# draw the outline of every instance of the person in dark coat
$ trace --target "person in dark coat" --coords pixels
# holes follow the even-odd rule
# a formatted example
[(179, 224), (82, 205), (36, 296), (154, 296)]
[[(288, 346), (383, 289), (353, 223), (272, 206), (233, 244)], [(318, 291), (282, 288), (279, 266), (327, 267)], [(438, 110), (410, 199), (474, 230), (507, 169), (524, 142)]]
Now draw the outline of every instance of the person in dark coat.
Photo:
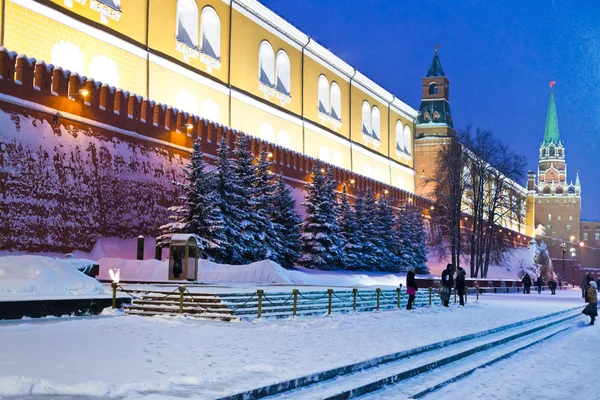
[(408, 303), (406, 309), (408, 310), (412, 310), (417, 290), (418, 290), (418, 286), (415, 279), (415, 271), (414, 267), (409, 267), (407, 274), (407, 293), (409, 296)]
[(587, 286), (588, 284), (587, 275), (584, 275), (582, 279), (582, 281), (580, 285), (580, 288), (582, 292), (582, 298), (585, 298), (586, 294)]
[(456, 290), (460, 300), (460, 305), (463, 306), (465, 305), (464, 300), (465, 291), (465, 287), (466, 271), (461, 267), (459, 267), (458, 270), (456, 278)]
[(539, 276), (536, 281), (537, 291), (538, 289), (538, 294), (541, 294), (542, 290), (543, 283), (543, 279), (542, 276)]
[(588, 272), (584, 277), (582, 282), (582, 286), (583, 296), (585, 300), (586, 303), (589, 303), (589, 300), (587, 296), (589, 287), (590, 287), (590, 283), (594, 281), (590, 274)]
[(447, 264), (446, 269), (442, 273), (442, 288), (445, 292), (443, 298), (443, 304), (445, 307), (449, 307), (449, 302), (451, 290), (454, 285), (453, 270), (454, 268), (452, 264)]
[(596, 282), (592, 280), (586, 293), (586, 297), (589, 301), (588, 305), (585, 308), (582, 313), (591, 317), (590, 325), (594, 325), (595, 319), (598, 315), (597, 308), (597, 287)]
[(526, 273), (522, 279), (524, 289), (524, 293), (529, 294), (530, 294), (530, 288), (532, 284), (532, 283), (531, 279), (527, 273)]
[(549, 289), (551, 290), (551, 294), (554, 295), (556, 294), (557, 283), (555, 279), (554, 281), (554, 277), (553, 279), (552, 277), (548, 283)]
[(596, 281), (597, 287), (600, 287), (600, 276)]

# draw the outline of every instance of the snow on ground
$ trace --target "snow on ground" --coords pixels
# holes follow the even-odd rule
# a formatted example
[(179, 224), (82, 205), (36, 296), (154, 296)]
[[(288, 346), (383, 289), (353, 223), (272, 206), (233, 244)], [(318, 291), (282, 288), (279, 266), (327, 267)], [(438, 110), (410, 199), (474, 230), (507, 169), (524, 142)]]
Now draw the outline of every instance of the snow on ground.
[(430, 395), (427, 399), (445, 400), (466, 399), (473, 400), (538, 399), (550, 400), (577, 399), (599, 399), (597, 378), (600, 367), (600, 359), (597, 352), (598, 344), (599, 327), (587, 325), (588, 319), (578, 322), (571, 331), (564, 333), (521, 352), (504, 361), (476, 371), (469, 377)]
[[(355, 315), (336, 314), (332, 317), (299, 318), (295, 320), (265, 320), (256, 324), (201, 321), (179, 317), (169, 318), (127, 316), (106, 318), (68, 319), (54, 319), (44, 323), (13, 322), (0, 324), (0, 396), (40, 394), (96, 396), (139, 398), (141, 392), (152, 392), (150, 398), (184, 391), (196, 398), (209, 399), (343, 365), (506, 324), (582, 304), (579, 290), (558, 291), (558, 296), (544, 294), (481, 295), (479, 303), (468, 303), (467, 307), (427, 307), (409, 312), (405, 310), (362, 313)], [(577, 346), (577, 353), (581, 358), (594, 350)], [(538, 387), (533, 375), (528, 372), (528, 386)]]
[[(405, 284), (406, 274), (393, 274), (377, 272), (369, 272), (361, 273), (345, 271), (338, 271), (332, 272), (311, 270), (302, 268), (295, 270), (286, 270), (273, 261), (265, 260), (246, 265), (227, 265), (219, 264), (206, 260), (199, 260), (198, 273), (198, 282), (207, 283), (232, 284), (260, 284), (330, 286), (390, 286), (397, 287), (400, 283)], [(98, 261), (100, 268), (99, 279), (110, 280), (109, 271), (113, 269), (120, 269), (120, 276), (122, 281), (148, 282), (168, 281), (168, 261), (147, 260), (141, 261), (103, 258)]]
[(93, 262), (88, 260), (74, 259), (60, 259), (37, 256), (9, 256), (0, 258), (0, 300), (20, 298), (43, 297), (96, 295), (104, 294), (105, 288), (96, 280), (87, 276), (77, 269)]

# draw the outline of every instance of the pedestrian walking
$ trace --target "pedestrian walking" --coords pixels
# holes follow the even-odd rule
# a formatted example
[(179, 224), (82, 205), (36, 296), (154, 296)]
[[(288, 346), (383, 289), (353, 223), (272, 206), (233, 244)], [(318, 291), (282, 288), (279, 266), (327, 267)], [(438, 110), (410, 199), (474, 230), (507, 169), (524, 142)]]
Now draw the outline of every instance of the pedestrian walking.
[(541, 275), (537, 278), (536, 282), (537, 290), (538, 290), (538, 294), (541, 294), (542, 290), (543, 283), (543, 279)]
[(530, 288), (532, 284), (532, 282), (530, 277), (526, 272), (524, 276), (522, 279), (524, 289), (524, 293), (529, 294), (530, 294)]
[(454, 285), (453, 271), (454, 267), (452, 264), (447, 264), (446, 269), (442, 273), (442, 289), (441, 287), (442, 293), (442, 297), (444, 307), (449, 307), (449, 302), (451, 290)]
[(582, 298), (585, 298), (587, 286), (587, 277), (585, 274), (582, 279), (582, 281), (580, 285), (580, 288), (582, 292)]
[(456, 280), (456, 290), (460, 300), (460, 305), (463, 306), (465, 305), (464, 300), (465, 291), (465, 287), (466, 271), (461, 267), (459, 267), (458, 270)]
[(407, 310), (412, 310), (417, 290), (418, 290), (418, 286), (416, 282), (415, 275), (415, 271), (414, 267), (409, 267), (407, 274), (407, 282), (406, 280), (407, 288), (407, 293), (409, 297), (407, 306), (406, 307)]
[(591, 317), (590, 325), (594, 325), (595, 319), (598, 315), (597, 308), (597, 286), (596, 282), (592, 280), (590, 283), (588, 290), (587, 288), (586, 298), (589, 302), (582, 312), (583, 314), (587, 315)]
[(594, 281), (590, 274), (588, 272), (583, 278), (582, 283), (583, 298), (584, 298), (586, 303), (589, 303), (588, 294), (588, 290), (590, 286), (590, 283)]
[(554, 295), (556, 294), (557, 283), (555, 279), (553, 278), (552, 277), (548, 283), (549, 289), (551, 290), (551, 294)]

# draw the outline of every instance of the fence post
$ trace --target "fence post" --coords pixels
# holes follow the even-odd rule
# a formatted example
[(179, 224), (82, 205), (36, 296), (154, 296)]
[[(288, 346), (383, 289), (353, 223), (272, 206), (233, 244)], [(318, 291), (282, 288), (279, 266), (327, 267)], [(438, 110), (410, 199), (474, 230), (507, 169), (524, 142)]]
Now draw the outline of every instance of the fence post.
[(397, 294), (397, 308), (400, 309), (401, 303), (401, 285), (402, 287), (401, 283), (399, 288), (396, 288)]
[(182, 285), (180, 285), (179, 288), (180, 295), (179, 308), (180, 314), (183, 314), (183, 307), (184, 295), (185, 287)]
[(333, 289), (327, 289), (328, 295), (328, 315), (331, 315), (332, 309), (332, 299)]
[(381, 290), (380, 288), (376, 288), (376, 310), (379, 311), (380, 307), (380, 296)]
[(358, 289), (354, 288), (353, 289), (353, 312), (356, 312), (357, 304), (357, 295)]
[(432, 296), (433, 290), (431, 286), (429, 288), (429, 304), (431, 307), (432, 303)]
[(258, 302), (258, 314), (257, 318), (259, 319), (261, 318), (262, 310), (262, 298), (264, 291), (264, 290), (259, 289), (257, 290)]
[(475, 285), (476, 289), (476, 301), (478, 301), (479, 297), (479, 285), (477, 281)]
[(454, 304), (456, 304), (457, 300), (457, 290), (455, 285), (454, 290)]
[(293, 289), (293, 316), (295, 319), (297, 312), (297, 303), (298, 289)]
[(115, 309), (116, 307), (116, 296), (117, 284), (116, 282), (112, 282), (111, 284), (112, 290), (112, 309)]
[(464, 300), (465, 304), (467, 303), (468, 291), (468, 287), (465, 287), (464, 294)]

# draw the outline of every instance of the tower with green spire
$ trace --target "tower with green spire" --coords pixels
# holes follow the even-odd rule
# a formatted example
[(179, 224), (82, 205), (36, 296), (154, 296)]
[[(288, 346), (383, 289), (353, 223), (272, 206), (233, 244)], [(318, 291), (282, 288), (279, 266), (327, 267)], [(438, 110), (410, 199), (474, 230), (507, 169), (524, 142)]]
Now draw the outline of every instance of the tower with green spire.
[[(535, 226), (539, 227), (548, 240), (554, 238), (559, 241), (563, 241), (578, 243), (580, 238), (581, 187), (578, 174), (575, 183), (567, 181), (567, 167), (564, 144), (561, 139), (553, 86), (555, 82), (551, 82), (550, 95), (543, 140), (540, 146), (537, 179), (537, 184), (535, 188)], [(561, 256), (561, 254), (552, 254), (552, 256)]]

